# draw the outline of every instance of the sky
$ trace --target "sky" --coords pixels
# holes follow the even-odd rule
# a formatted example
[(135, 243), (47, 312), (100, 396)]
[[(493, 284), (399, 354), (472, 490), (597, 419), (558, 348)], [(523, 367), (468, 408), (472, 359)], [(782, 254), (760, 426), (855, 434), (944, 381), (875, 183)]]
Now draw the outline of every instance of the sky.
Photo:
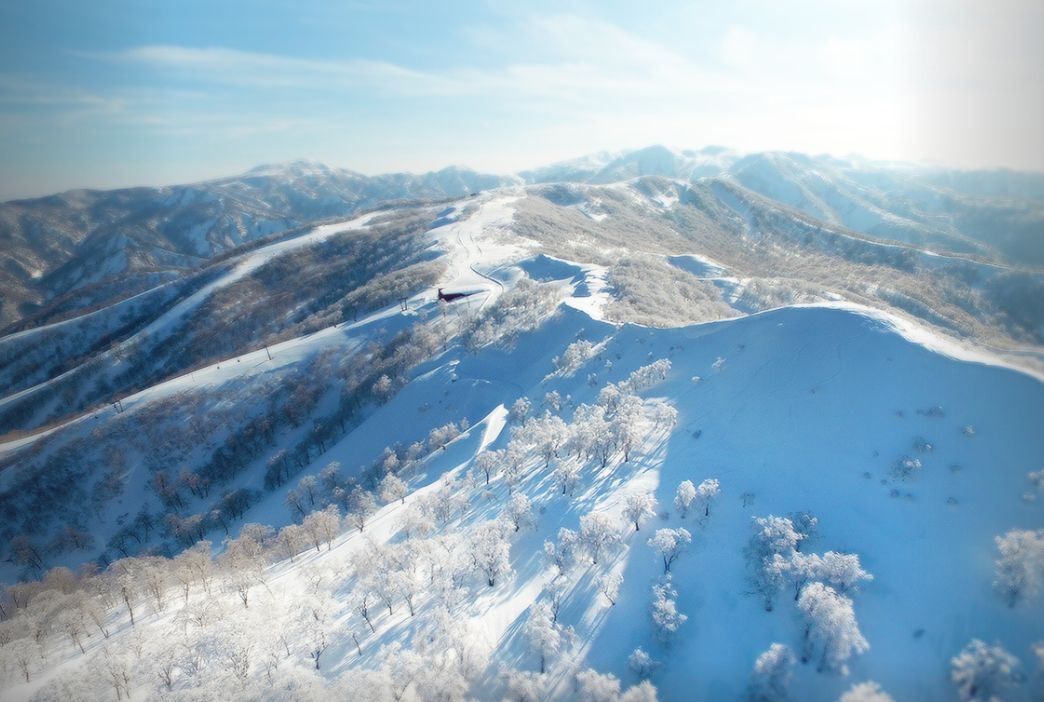
[(687, 149), (720, 144), (742, 151), (791, 150), (970, 168), (1000, 167), (1044, 171), (1044, 2), (1033, 0), (875, 0), (638, 2), (562, 0), (443, 2), (266, 0), (232, 1), (8, 0), (0, 5), (0, 200), (45, 194), (76, 187), (103, 188), (188, 182), (238, 173), (257, 165), (306, 158), (367, 173), (432, 170), (455, 164), (502, 174), (595, 152), (660, 144)]

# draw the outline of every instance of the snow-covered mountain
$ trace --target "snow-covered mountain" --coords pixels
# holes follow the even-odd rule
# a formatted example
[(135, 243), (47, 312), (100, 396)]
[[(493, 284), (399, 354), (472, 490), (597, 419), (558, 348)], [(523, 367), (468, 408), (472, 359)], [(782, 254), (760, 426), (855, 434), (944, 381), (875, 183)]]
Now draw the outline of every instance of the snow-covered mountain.
[(281, 234), (319, 219), (347, 216), (385, 202), (403, 199), (443, 199), (512, 183), (515, 179), (455, 168), (419, 175), (400, 173), (372, 177), (307, 161), (254, 168), (241, 176), (182, 186), (101, 191), (73, 191), (49, 197), (0, 204), (0, 240), (2, 247), (0, 323), (7, 324), (32, 316), (37, 324), (108, 304), (177, 277), (234, 248), (272, 234)]
[[(486, 184), (447, 171), (394, 187), (395, 201), (361, 201), (346, 213), (226, 249), (86, 313), (31, 320), (0, 339), (0, 485), (0, 578), (14, 584), (0, 594), (0, 690), (4, 699), (657, 699), (865, 700), (874, 684), (897, 700), (1038, 699), (1044, 692), (1044, 515), (1042, 511), (1044, 272), (961, 230), (968, 252), (928, 245), (920, 218), (936, 192), (939, 221), (957, 221), (959, 203), (1000, 203), (976, 178), (966, 192), (893, 169), (886, 189), (883, 167), (782, 154), (743, 156), (722, 149), (682, 152), (655, 147), (631, 154), (607, 154)], [(262, 167), (222, 186), (245, 202), (256, 178), (315, 193), (311, 183), (350, 176), (314, 163)], [(887, 237), (861, 229), (855, 200), (894, 228)], [(1031, 198), (1003, 201), (1033, 212)]]

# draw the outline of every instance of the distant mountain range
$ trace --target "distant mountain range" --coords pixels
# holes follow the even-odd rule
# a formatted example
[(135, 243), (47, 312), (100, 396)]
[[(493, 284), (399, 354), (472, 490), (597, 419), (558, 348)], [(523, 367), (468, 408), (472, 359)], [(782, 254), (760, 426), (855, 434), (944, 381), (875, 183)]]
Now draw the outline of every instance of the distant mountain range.
[(397, 200), (437, 200), (510, 185), (562, 183), (609, 184), (653, 175), (689, 183), (718, 178), (834, 227), (841, 227), (877, 239), (1022, 266), (1044, 267), (1044, 175), (1003, 171), (954, 171), (789, 153), (740, 154), (720, 146), (681, 151), (653, 145), (640, 150), (596, 154), (513, 175), (492, 175), (456, 167), (419, 175), (403, 173), (370, 176), (309, 161), (260, 166), (239, 176), (186, 185), (105, 191), (83, 190), (0, 204), (0, 325), (11, 332), (103, 306), (179, 277), (234, 248), (327, 218), (341, 217)]

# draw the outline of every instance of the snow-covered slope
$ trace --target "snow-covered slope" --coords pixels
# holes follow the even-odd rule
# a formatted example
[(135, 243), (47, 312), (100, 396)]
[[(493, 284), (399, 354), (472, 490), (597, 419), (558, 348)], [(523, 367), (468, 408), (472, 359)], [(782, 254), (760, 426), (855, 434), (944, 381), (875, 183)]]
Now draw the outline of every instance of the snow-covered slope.
[[(854, 553), (874, 579), (847, 592), (868, 651), (842, 658), (849, 672), (817, 672), (818, 647), (807, 664), (795, 663), (789, 688), (795, 699), (833, 700), (854, 683), (873, 679), (897, 699), (953, 700), (950, 661), (973, 638), (999, 644), (1022, 660), (1023, 680), (1003, 689), (1005, 699), (1030, 700), (1040, 693), (1031, 646), (1044, 638), (1044, 605), (1038, 595), (1009, 607), (993, 588), (994, 537), (1014, 529), (1044, 529), (1044, 515), (1028, 473), (1040, 467), (1044, 387), (1038, 379), (1004, 368), (950, 358), (915, 344), (879, 313), (819, 307), (786, 308), (729, 321), (670, 329), (610, 325), (575, 308), (597, 272), (546, 259), (520, 262), (563, 302), (497, 343), (454, 343), (411, 371), (409, 382), (297, 474), (294, 483), (336, 460), (343, 481), (392, 446), (382, 465), (407, 483), (408, 493), (369, 515), (361, 496), (348, 499), (350, 517), (329, 546), (299, 544), (283, 555), (275, 538), (262, 558), (271, 564), (244, 580), (256, 561), (225, 559), (208, 593), (191, 577), (186, 601), (171, 570), (166, 595), (150, 596), (139, 571), (131, 599), (136, 623), (118, 596), (106, 604), (108, 637), (83, 635), (84, 654), (58, 626), (40, 639), (46, 658), (33, 657), (25, 683), (16, 655), (8, 656), (5, 698), (83, 699), (115, 694), (110, 672), (126, 673), (131, 698), (221, 696), (318, 699), (337, 693), (359, 699), (499, 698), (529, 688), (538, 699), (570, 699), (595, 684), (587, 668), (617, 676), (625, 688), (640, 681), (627, 659), (640, 647), (658, 663), (649, 678), (663, 699), (735, 699), (745, 694), (756, 657), (777, 641), (802, 654), (805, 628), (790, 580), (774, 596), (770, 613), (754, 584), (747, 551), (756, 517), (809, 514), (819, 523), (800, 551)], [(671, 566), (674, 605), (687, 617), (670, 637), (659, 635), (650, 615), (664, 563), (647, 542), (657, 529), (688, 529), (693, 543)], [(447, 286), (483, 286), (475, 271), (495, 272), (480, 228), (461, 229), (446, 212), (440, 241), (462, 265), (450, 265)], [(590, 513), (607, 515), (610, 541), (601, 552), (582, 549), (560, 568), (545, 554), (545, 541), (563, 545), (559, 529), (577, 529)], [(705, 517), (696, 509), (683, 519), (673, 501), (680, 482), (717, 479), (721, 489)], [(291, 521), (287, 482), (250, 507), (244, 518), (279, 525)], [(502, 294), (485, 312), (511, 304), (517, 322), (539, 289), (505, 268), (495, 278), (527, 298)], [(495, 576), (482, 568), (493, 518), (509, 549)], [(476, 221), (502, 227), (510, 223), (510, 197), (480, 203)], [(631, 495), (653, 495), (654, 514), (640, 516), (638, 531), (623, 514)], [(606, 434), (593, 433), (586, 405), (607, 412)], [(317, 484), (315, 509), (344, 501)], [(550, 601), (560, 602), (555, 625), (537, 625)], [(468, 428), (462, 434), (427, 435), (450, 420)], [(481, 455), (500, 450), (487, 485)], [(330, 342), (332, 332), (302, 342), (312, 349)], [(514, 405), (521, 396), (532, 402), (527, 418)], [(554, 437), (554, 415), (566, 422), (565, 435)], [(359, 608), (366, 592), (371, 630)], [(151, 399), (148, 395), (130, 401), (127, 413)], [(603, 578), (620, 575), (619, 592)], [(424, 315), (424, 306), (395, 316)]]
[[(758, 165), (726, 151), (679, 152), (657, 148), (569, 164), (561, 171), (614, 173), (612, 181), (515, 184), (441, 202), (398, 202), (234, 250), (191, 276), (160, 284), (113, 306), (0, 338), (0, 420), (34, 434), (8, 434), (0, 444), (0, 580), (24, 582), (0, 590), (0, 695), (4, 700), (185, 699), (535, 700), (836, 699), (855, 685), (872, 681), (897, 700), (1040, 699), (1044, 692), (1044, 500), (1041, 350), (1044, 313), (1032, 300), (1044, 280), (1033, 268), (873, 239), (845, 222), (836, 199), (793, 170), (798, 159), (774, 155), (773, 186), (798, 188), (770, 196), (722, 169)], [(331, 175), (321, 163), (261, 168), (245, 178), (315, 179)]]

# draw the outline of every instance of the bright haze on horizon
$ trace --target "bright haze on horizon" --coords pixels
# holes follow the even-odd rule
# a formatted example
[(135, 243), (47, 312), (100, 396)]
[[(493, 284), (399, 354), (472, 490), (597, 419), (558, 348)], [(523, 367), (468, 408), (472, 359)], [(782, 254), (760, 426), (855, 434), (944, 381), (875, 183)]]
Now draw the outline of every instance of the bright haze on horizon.
[(275, 1), (144, 5), (130, 2), (73, 4), (45, 0), (0, 6), (0, 200), (40, 195), (75, 187), (102, 188), (192, 181), (236, 173), (261, 163), (307, 157), (368, 173), (433, 170), (453, 163), (504, 174), (595, 151), (663, 143), (680, 147), (721, 144), (744, 151), (783, 149), (978, 168), (1044, 169), (1044, 108), (1038, 67), (1044, 64), (1044, 4), (1024, 1), (804, 2), (794, 5), (746, 0), (726, 7), (678, 2), (643, 4), (538, 1), (523, 4), (358, 2), (305, 4)]

